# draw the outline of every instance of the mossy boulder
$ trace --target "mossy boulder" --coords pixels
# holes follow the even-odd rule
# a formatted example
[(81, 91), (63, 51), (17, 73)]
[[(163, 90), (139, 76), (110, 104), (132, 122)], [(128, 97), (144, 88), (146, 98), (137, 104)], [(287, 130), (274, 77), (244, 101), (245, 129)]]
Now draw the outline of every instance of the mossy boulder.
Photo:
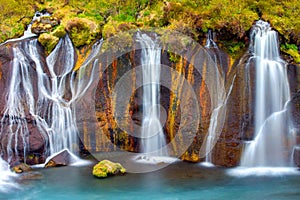
[(123, 174), (127, 171), (126, 170), (120, 163), (115, 163), (108, 160), (103, 160), (101, 161), (93, 167), (93, 175), (99, 178), (104, 178), (108, 176), (109, 175), (114, 175)]
[(51, 33), (52, 35), (59, 38), (63, 38), (66, 34), (65, 27), (62, 25), (60, 25), (56, 27), (55, 28)]
[(75, 17), (75, 18), (69, 20), (66, 25), (66, 29), (75, 47), (80, 47), (84, 45), (88, 45), (97, 38), (100, 33), (100, 28), (96, 22), (95, 24), (95, 22), (85, 18), (79, 18)]
[(50, 53), (52, 51), (59, 41), (59, 38), (49, 33), (44, 33), (39, 36), (38, 40), (42, 45), (45, 49), (47, 53)]

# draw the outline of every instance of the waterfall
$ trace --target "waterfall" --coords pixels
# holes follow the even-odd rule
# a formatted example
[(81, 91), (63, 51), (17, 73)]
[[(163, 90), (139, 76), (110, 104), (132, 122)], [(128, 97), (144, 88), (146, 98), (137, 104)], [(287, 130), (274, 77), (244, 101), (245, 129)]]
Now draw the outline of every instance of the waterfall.
[(137, 37), (140, 43), (142, 48), (141, 57), (142, 73), (143, 83), (143, 115), (141, 136), (142, 140), (142, 153), (149, 154), (157, 156), (162, 156), (166, 154), (162, 149), (166, 144), (165, 138), (160, 120), (160, 81), (161, 59), (161, 49), (158, 44), (156, 36), (154, 40), (146, 34), (138, 32)]
[(226, 92), (224, 86), (224, 74), (222, 66), (221, 53), (217, 45), (214, 41), (212, 33), (210, 29), (207, 35), (206, 43), (205, 47), (215, 64), (213, 69), (214, 77), (214, 93), (210, 95), (213, 101), (216, 106), (213, 110), (210, 118), (210, 122), (208, 132), (204, 142), (205, 146), (205, 161), (204, 165), (208, 166), (212, 166), (212, 154), (211, 152), (214, 147), (216, 139), (217, 139), (221, 132), (219, 119), (220, 115), (224, 115), (224, 107), (226, 103)]
[[(51, 93), (48, 95), (52, 102), (51, 112), (51, 122), (49, 126), (52, 131), (49, 135), (50, 145), (50, 153), (52, 154), (66, 148), (73, 152), (74, 152), (74, 146), (77, 142), (77, 133), (76, 122), (75, 122), (69, 101), (64, 97), (68, 95), (68, 91), (67, 89), (70, 85), (69, 79), (75, 65), (74, 60), (74, 49), (70, 39), (67, 35), (65, 38), (60, 40), (56, 47), (46, 59), (47, 63), (51, 76)], [(65, 59), (61, 59), (62, 56)]]
[[(46, 95), (48, 90), (49, 84), (47, 77), (43, 72), (41, 59), (37, 50), (37, 40), (32, 40), (28, 41), (25, 41), (13, 47), (13, 53), (12, 72), (10, 82), (6, 96), (7, 99), (4, 112), (1, 121), (1, 130), (0, 134), (3, 138), (4, 131), (8, 138), (8, 143), (6, 147), (6, 151), (8, 156), (8, 161), (10, 161), (14, 154), (18, 158), (18, 140), (21, 139), (21, 143), (23, 144), (24, 150), (23, 154), (26, 155), (26, 151), (29, 145), (28, 142), (29, 133), (27, 120), (31, 118), (34, 120), (40, 132), (45, 136), (45, 131), (47, 128), (44, 118), (44, 111), (42, 107), (48, 106), (47, 105)], [(32, 75), (33, 68), (34, 66), (38, 83), (36, 83), (34, 77)], [(38, 85), (37, 94), (35, 92), (36, 84)], [(39, 96), (37, 101), (34, 96)], [(32, 61), (34, 63), (33, 67)]]
[(18, 158), (20, 143), (22, 144), (24, 158), (29, 150), (30, 144), (29, 140), (30, 134), (29, 121), (37, 127), (38, 131), (44, 139), (46, 151), (44, 155), (51, 155), (64, 149), (67, 149), (74, 153), (77, 149), (75, 148), (77, 144), (78, 132), (76, 124), (76, 118), (74, 105), (78, 99), (82, 97), (92, 82), (93, 76), (90, 75), (96, 67), (96, 64), (90, 66), (88, 63), (93, 62), (101, 46), (102, 42), (96, 43), (87, 59), (79, 70), (75, 71), (73, 69), (75, 64), (74, 49), (70, 38), (67, 36), (61, 39), (53, 51), (46, 59), (46, 63), (42, 63), (43, 59), (38, 50), (39, 47), (37, 39), (23, 40), (12, 47), (13, 54), (12, 71), (6, 99), (5, 109), (1, 121), (1, 128), (0, 137), (7, 137), (6, 149), (2, 149), (7, 153), (9, 163), (13, 157)]
[(280, 166), (288, 166), (290, 162), (288, 157), (289, 151), (286, 142), (288, 139), (288, 128), (289, 123), (287, 119), (288, 114), (285, 106), (290, 98), (290, 94), (287, 74), (285, 62), (281, 59), (279, 54), (277, 33), (271, 29), (270, 25), (266, 22), (259, 20), (256, 23), (251, 32), (252, 45), (250, 47), (250, 51), (252, 51), (253, 55), (249, 60), (249, 62), (255, 61), (256, 72), (255, 115), (255, 139), (247, 144), (246, 145), (241, 161), (241, 166), (248, 167), (254, 167), (265, 166), (269, 167)]

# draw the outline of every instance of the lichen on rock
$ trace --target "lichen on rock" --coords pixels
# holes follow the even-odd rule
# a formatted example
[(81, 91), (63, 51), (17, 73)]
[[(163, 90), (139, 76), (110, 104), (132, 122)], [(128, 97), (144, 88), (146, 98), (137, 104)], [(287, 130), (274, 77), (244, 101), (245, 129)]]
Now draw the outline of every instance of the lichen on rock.
[(103, 160), (101, 161), (93, 167), (93, 171), (92, 174), (97, 177), (100, 178), (104, 178), (108, 176), (109, 175), (113, 175), (122, 174), (126, 173), (126, 169), (119, 163), (115, 163), (108, 160)]

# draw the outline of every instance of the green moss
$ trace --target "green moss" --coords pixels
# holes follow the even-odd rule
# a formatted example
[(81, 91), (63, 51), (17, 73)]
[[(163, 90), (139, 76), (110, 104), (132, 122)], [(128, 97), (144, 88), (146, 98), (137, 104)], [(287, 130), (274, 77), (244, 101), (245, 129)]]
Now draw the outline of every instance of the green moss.
[(180, 60), (180, 56), (174, 53), (169, 50), (168, 49), (169, 60), (172, 62), (176, 63)]
[(282, 44), (280, 47), (280, 50), (291, 56), (296, 63), (300, 63), (300, 56), (297, 46), (295, 44), (291, 44), (285, 43), (286, 44)]
[[(270, 22), (272, 27), (278, 31), (282, 40), (292, 44), (300, 45), (300, 20), (298, 16), (300, 9), (300, 1), (296, 0), (271, 0), (267, 1), (257, 0), (234, 1), (228, 0), (169, 0), (165, 1), (153, 0), (126, 1), (122, 0), (105, 0), (99, 1), (95, 0), (69, 1), (49, 0), (45, 1), (13, 0), (0, 0), (0, 26), (1, 30), (0, 37), (0, 42), (15, 37), (20, 37), (33, 16), (35, 11), (45, 9), (61, 20), (61, 25), (65, 27), (76, 47), (80, 47), (91, 43), (101, 35), (101, 30), (103, 27), (103, 36), (107, 38), (119, 33), (119, 24), (125, 24), (127, 28), (134, 29), (138, 26), (143, 28), (150, 27), (168, 28), (186, 34), (194, 39), (198, 40), (201, 35), (210, 29), (214, 31), (219, 32), (227, 37), (220, 40), (229, 41), (235, 38), (238, 42), (245, 43), (253, 22), (261, 18)], [(228, 45), (226, 44), (222, 46), (231, 54), (239, 53), (243, 48), (239, 45)], [(57, 37), (64, 35), (62, 27), (59, 27), (57, 32), (51, 34)]]
[(100, 178), (104, 178), (108, 176), (109, 175), (114, 175), (119, 173), (123, 174), (126, 173), (126, 169), (119, 163), (114, 163), (108, 160), (103, 160), (97, 164), (93, 167), (93, 170), (92, 174), (97, 177)]
[(38, 40), (42, 45), (45, 49), (48, 54), (52, 51), (59, 41), (59, 38), (55, 36), (48, 33), (44, 33), (39, 36)]
[(229, 55), (233, 58), (237, 58), (242, 55), (239, 54), (243, 53), (246, 47), (245, 43), (242, 42), (237, 40), (229, 40), (227, 41), (220, 41), (221, 47), (226, 50)]
[(72, 40), (75, 47), (79, 47), (85, 45), (89, 45), (92, 41), (96, 39), (100, 32), (99, 26), (94, 22), (90, 20), (83, 18), (75, 18), (71, 19), (67, 22), (66, 29), (70, 36), (70, 37)]
[(56, 37), (61, 38), (63, 38), (66, 34), (65, 27), (62, 25), (60, 25), (56, 27), (55, 28), (52, 32), (51, 34)]

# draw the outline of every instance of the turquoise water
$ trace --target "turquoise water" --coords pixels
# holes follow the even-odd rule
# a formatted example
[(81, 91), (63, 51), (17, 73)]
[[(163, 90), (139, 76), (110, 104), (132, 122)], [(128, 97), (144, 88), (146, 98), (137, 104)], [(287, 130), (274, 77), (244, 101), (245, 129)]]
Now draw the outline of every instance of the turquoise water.
[(128, 173), (124, 176), (117, 176), (104, 179), (97, 179), (91, 175), (92, 166), (76, 167), (64, 167), (48, 169), (36, 169), (42, 174), (42, 178), (35, 180), (23, 180), (18, 182), (21, 189), (13, 189), (7, 193), (0, 194), (0, 199), (69, 199), (98, 199), (140, 199), (144, 200), (151, 199), (191, 199), (220, 199), (224, 200), (229, 199), (241, 199), (245, 200), (268, 199), (300, 199), (300, 175), (269, 176), (258, 176), (236, 177), (228, 175), (228, 169), (220, 168), (205, 168), (197, 164), (181, 162), (177, 162), (163, 169), (151, 173), (133, 174)]

